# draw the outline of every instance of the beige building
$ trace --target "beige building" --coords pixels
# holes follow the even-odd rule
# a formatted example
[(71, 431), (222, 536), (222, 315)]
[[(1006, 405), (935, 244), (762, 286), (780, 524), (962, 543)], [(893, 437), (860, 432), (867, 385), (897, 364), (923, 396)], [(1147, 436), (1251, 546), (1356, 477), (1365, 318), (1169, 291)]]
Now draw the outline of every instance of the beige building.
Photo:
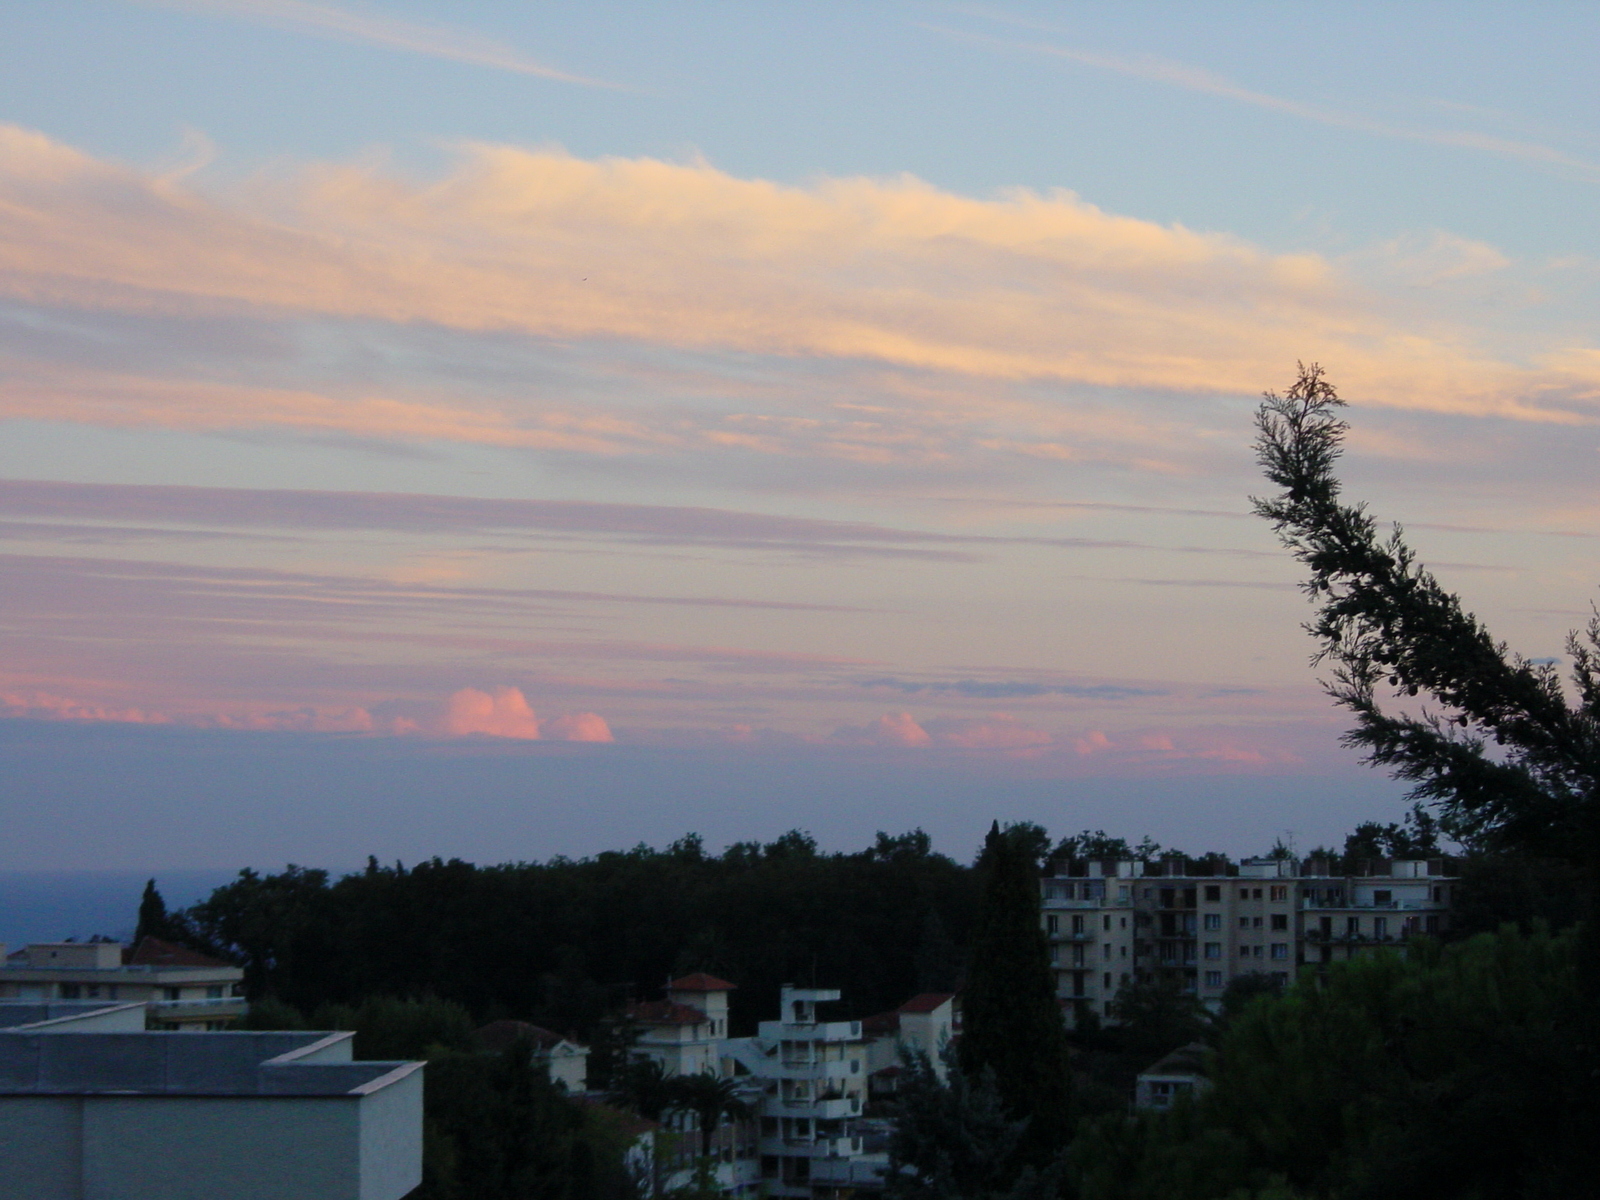
[(1230, 981), (1241, 975), (1264, 974), (1286, 984), (1305, 971), (1447, 929), (1455, 879), (1448, 860), (1366, 860), (1355, 874), (1335, 874), (1326, 860), (1264, 859), (1195, 861), (1173, 858), (1154, 861), (1065, 861), (1041, 882), (1041, 912), (1060, 998), (1070, 1013), (1091, 1013), (1105, 1021), (1117, 991), (1128, 982), (1151, 977), (1169, 980), (1215, 1007)]
[(135, 947), (113, 942), (32, 943), (6, 956), (0, 944), (0, 1001), (138, 1001), (146, 1004), (151, 1028), (187, 1032), (225, 1029), (245, 1013), (248, 1005), (242, 993), (242, 969), (176, 944), (145, 936)]

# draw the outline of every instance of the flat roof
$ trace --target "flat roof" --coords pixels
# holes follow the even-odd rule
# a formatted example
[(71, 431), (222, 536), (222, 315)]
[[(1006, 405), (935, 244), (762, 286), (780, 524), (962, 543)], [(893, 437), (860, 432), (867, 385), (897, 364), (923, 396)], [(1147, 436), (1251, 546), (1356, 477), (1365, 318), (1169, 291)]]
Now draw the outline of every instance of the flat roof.
[(362, 1095), (419, 1069), (422, 1063), (382, 1062), (298, 1062), (296, 1053), (349, 1036), (312, 1032), (223, 1031), (219, 1032), (32, 1033), (25, 1031), (0, 1031), (0, 1095), (299, 1096)]

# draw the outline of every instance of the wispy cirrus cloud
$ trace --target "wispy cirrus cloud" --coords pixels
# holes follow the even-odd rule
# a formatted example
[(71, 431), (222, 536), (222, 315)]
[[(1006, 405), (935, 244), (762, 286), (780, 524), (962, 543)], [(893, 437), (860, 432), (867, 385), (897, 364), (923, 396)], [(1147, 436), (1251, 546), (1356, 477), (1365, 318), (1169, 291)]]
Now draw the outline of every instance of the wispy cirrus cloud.
[(968, 679), (949, 681), (926, 681), (887, 677), (873, 677), (854, 680), (857, 686), (870, 689), (887, 689), (909, 695), (949, 695), (978, 699), (1015, 699), (1053, 696), (1105, 700), (1165, 695), (1163, 690), (1114, 684), (1091, 684), (1049, 683), (1021, 680), (990, 680)]
[[(817, 556), (902, 558), (969, 563), (1004, 546), (1033, 546), (1069, 550), (1166, 551), (1183, 554), (1276, 559), (1277, 555), (1247, 548), (1184, 545), (1160, 547), (1127, 539), (971, 534), (887, 527), (876, 523), (787, 516), (716, 508), (558, 500), (494, 499), (421, 494), (116, 484), (0, 479), (0, 515), (38, 520), (54, 536), (65, 536), (72, 527), (59, 523), (66, 518), (94, 521), (83, 533), (110, 539), (117, 528), (104, 522), (171, 522), (198, 530), (240, 528), (306, 531), (385, 531), (423, 535), (508, 534), (521, 536), (615, 538), (643, 544), (715, 547)], [(24, 521), (0, 526), (0, 533), (26, 539), (34, 530)], [(134, 538), (154, 537), (157, 531), (137, 524), (128, 528)]]
[(618, 85), (570, 73), (533, 60), (508, 45), (456, 28), (415, 22), (379, 13), (358, 11), (299, 0), (135, 0), (146, 5), (243, 20), (335, 40), (379, 46), (476, 66), (586, 86), (613, 87)]
[[(1475, 130), (1419, 128), (1381, 120), (1351, 111), (1313, 104), (1252, 89), (1204, 68), (1148, 54), (1131, 57), (1108, 54), (1056, 43), (1010, 39), (928, 23), (919, 23), (923, 29), (959, 40), (1058, 59), (1203, 94), (1215, 96), (1335, 128), (1392, 139), (1473, 150), (1556, 168), (1592, 182), (1600, 182), (1600, 163), (1552, 146)], [(1067, 31), (1000, 11), (977, 7), (958, 10), (1001, 23), (1044, 33), (1063, 33)]]

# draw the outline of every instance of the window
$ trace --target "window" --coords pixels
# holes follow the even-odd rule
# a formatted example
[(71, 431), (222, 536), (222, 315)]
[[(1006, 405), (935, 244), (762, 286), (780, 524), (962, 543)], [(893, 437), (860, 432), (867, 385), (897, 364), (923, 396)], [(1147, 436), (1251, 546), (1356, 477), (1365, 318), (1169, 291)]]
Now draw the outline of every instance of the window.
[(1080, 914), (1072, 916), (1072, 933), (1076, 935), (1081, 934), (1085, 932), (1084, 926), (1085, 922), (1084, 916)]
[(1351, 916), (1346, 918), (1346, 931), (1348, 935), (1354, 936), (1359, 934), (1359, 925), (1360, 921), (1359, 917)]
[(62, 983), (59, 987), (60, 998), (65, 999), (79, 999), (81, 995), (81, 985), (74, 983)]
[(1248, 900), (1250, 896), (1250, 889), (1246, 888), (1239, 888), (1239, 900)]
[(1271, 916), (1271, 929), (1280, 931), (1284, 931), (1288, 929), (1288, 918), (1287, 914), (1275, 914)]
[(1204, 944), (1204, 957), (1207, 959), (1220, 959), (1222, 956), (1222, 947), (1221, 943), (1215, 942), (1209, 942)]
[(1260, 945), (1255, 945), (1252, 950), (1252, 956), (1255, 958), (1259, 958), (1263, 957), (1264, 946)]
[(1205, 986), (1214, 988), (1222, 986), (1222, 972), (1214, 970), (1205, 972)]
[(1222, 918), (1220, 913), (1208, 913), (1204, 915), (1204, 928), (1209, 931), (1215, 931), (1222, 929)]
[(1112, 988), (1112, 974), (1108, 972), (1104, 974), (1104, 988), (1108, 991)]
[(1108, 960), (1113, 957), (1113, 949), (1111, 943), (1105, 943), (1103, 947), (1103, 957)]
[(1270, 887), (1270, 899), (1273, 901), (1283, 901), (1287, 899), (1288, 895), (1288, 889), (1286, 885)]
[(1374, 903), (1382, 905), (1392, 903), (1392, 890), (1376, 890), (1374, 893)]
[(1250, 927), (1250, 919), (1247, 917), (1240, 917), (1240, 928), (1247, 929)]
[(1374, 919), (1373, 926), (1374, 938), (1385, 938), (1388, 934), (1387, 927), (1388, 923), (1386, 918), (1379, 917)]
[(1221, 889), (1220, 885), (1207, 885), (1205, 888), (1205, 900), (1210, 903), (1220, 902), (1221, 898)]
[(1271, 957), (1276, 960), (1284, 960), (1288, 958), (1288, 945), (1285, 943), (1276, 943), (1271, 945)]
[(1263, 917), (1257, 916), (1252, 919), (1252, 927), (1256, 929), (1262, 928), (1263, 922)]
[(1120, 927), (1126, 930), (1128, 921), (1126, 916), (1120, 917)]
[(1046, 918), (1047, 933), (1051, 935), (1055, 935), (1059, 934), (1059, 916), (1051, 915)]
[(1127, 958), (1128, 954), (1128, 948), (1125, 943), (1120, 949), (1120, 954), (1122, 958)]
[(1261, 888), (1253, 888), (1253, 899), (1258, 900), (1262, 899), (1263, 891)]
[(1436, 915), (1429, 915), (1425, 917), (1425, 931), (1429, 934), (1437, 934), (1440, 928), (1439, 917)]
[(1108, 932), (1111, 928), (1111, 917), (1107, 914), (1103, 919), (1103, 929)]

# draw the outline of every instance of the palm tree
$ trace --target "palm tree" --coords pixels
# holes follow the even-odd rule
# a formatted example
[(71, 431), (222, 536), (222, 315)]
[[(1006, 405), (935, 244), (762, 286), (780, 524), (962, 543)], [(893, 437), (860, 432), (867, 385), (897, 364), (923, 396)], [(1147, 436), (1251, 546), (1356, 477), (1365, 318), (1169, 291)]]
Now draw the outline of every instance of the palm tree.
[(751, 1107), (737, 1096), (737, 1085), (733, 1079), (719, 1077), (709, 1071), (694, 1075), (679, 1076), (667, 1082), (674, 1096), (670, 1107), (695, 1113), (699, 1121), (702, 1158), (711, 1154), (711, 1143), (714, 1132), (724, 1117), (735, 1118), (749, 1115)]

